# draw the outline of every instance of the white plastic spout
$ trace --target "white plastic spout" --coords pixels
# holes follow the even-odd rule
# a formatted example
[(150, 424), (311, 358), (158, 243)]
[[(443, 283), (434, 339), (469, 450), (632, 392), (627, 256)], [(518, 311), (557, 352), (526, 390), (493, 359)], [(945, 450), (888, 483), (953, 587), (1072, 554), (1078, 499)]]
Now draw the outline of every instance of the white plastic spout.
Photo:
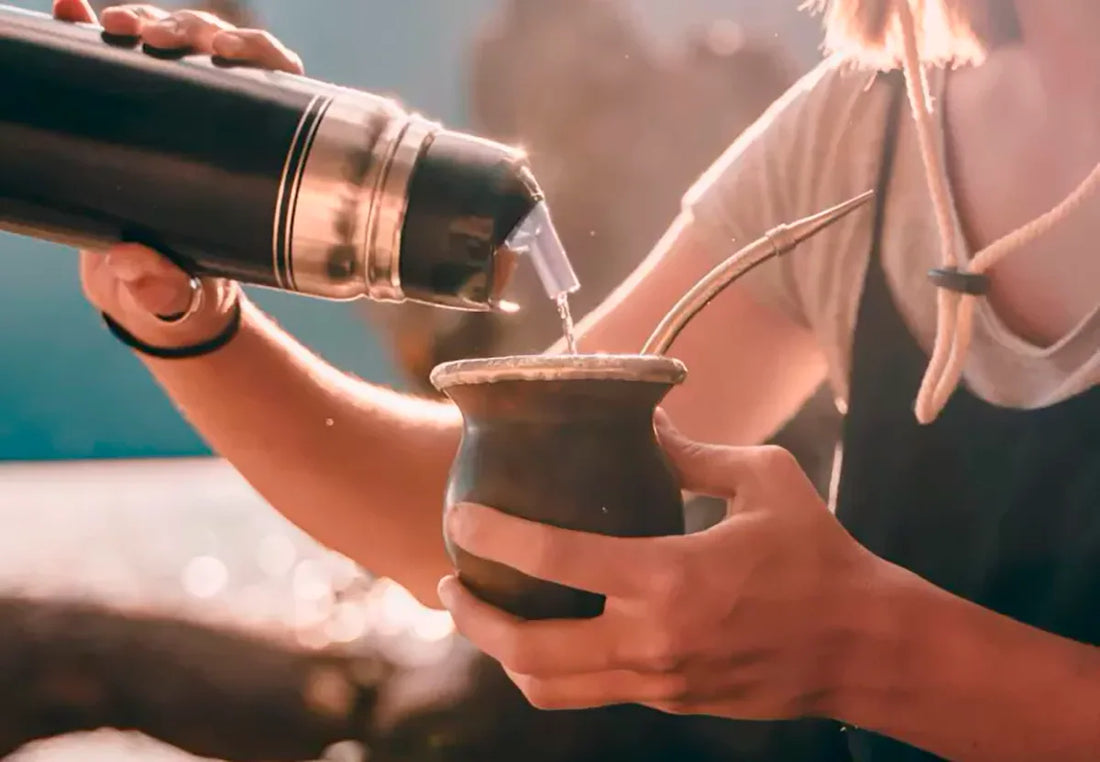
[(544, 201), (537, 204), (528, 215), (515, 229), (504, 244), (513, 251), (529, 257), (549, 298), (556, 301), (563, 295), (574, 293), (580, 288), (580, 284), (552, 221), (548, 205)]

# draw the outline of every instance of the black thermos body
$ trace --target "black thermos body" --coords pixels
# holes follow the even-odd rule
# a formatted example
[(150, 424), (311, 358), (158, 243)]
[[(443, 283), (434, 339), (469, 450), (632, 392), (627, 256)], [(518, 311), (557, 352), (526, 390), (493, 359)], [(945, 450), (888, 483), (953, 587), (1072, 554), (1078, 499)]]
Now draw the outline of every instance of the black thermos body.
[(0, 6), (0, 229), (86, 247), (104, 247), (116, 242), (136, 242), (155, 248), (193, 274), (224, 276), (251, 284), (335, 299), (413, 300), (461, 309), (484, 310), (496, 307), (514, 265), (505, 240), (542, 198), (521, 151), (451, 130), (407, 111), (389, 98), (279, 72), (268, 72), (183, 52), (147, 50), (138, 40), (110, 38), (98, 26), (58, 22), (46, 15)]

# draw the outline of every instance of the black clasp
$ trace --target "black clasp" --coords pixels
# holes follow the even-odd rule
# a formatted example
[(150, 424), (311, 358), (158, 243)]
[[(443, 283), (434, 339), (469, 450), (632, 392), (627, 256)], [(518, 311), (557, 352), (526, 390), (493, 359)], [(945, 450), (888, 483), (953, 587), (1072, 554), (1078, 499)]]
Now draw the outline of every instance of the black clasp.
[(956, 266), (951, 268), (937, 268), (929, 271), (928, 278), (932, 284), (939, 288), (962, 294), (981, 296), (988, 294), (991, 285), (988, 277), (984, 274), (960, 271)]

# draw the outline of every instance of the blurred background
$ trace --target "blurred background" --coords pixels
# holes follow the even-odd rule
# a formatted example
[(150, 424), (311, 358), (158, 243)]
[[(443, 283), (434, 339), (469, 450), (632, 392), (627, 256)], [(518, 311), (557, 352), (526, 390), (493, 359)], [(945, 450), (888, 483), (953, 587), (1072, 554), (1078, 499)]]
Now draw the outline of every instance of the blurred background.
[[(633, 709), (549, 715), (532, 712), (494, 669), (456, 638), (447, 616), (421, 609), (402, 589), (313, 544), (273, 512), (228, 466), (212, 456), (130, 354), (111, 339), (80, 294), (75, 255), (59, 247), (0, 233), (5, 276), (0, 286), (0, 606), (0, 754), (19, 760), (165, 759), (296, 760), (319, 759), (478, 760), (678, 759), (827, 759), (831, 749), (814, 723), (767, 726), (663, 718)], [(203, 7), (238, 23), (267, 27), (301, 54), (311, 76), (388, 94), (446, 123), (527, 147), (582, 282), (573, 310), (586, 313), (644, 256), (676, 213), (682, 191), (764, 108), (819, 59), (819, 24), (787, 0), (197, 0), (164, 5)], [(538, 351), (559, 331), (553, 310), (526, 310), (521, 319), (440, 312), (418, 307), (339, 304), (258, 291), (252, 295), (292, 333), (334, 365), (366, 379), (430, 395), (426, 374), (437, 362), (469, 356)], [(838, 419), (824, 391), (778, 437), (825, 488)], [(693, 527), (713, 522), (722, 507), (700, 501), (691, 506)], [(49, 0), (3, 0), (48, 13)], [(538, 284), (521, 276), (518, 288), (535, 296)]]

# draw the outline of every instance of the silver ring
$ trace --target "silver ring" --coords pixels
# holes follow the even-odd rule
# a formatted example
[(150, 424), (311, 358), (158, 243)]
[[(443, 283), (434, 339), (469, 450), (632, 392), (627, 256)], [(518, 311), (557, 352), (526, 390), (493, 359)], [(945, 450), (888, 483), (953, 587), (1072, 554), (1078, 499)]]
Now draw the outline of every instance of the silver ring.
[(205, 300), (205, 291), (201, 280), (197, 277), (191, 277), (189, 280), (190, 294), (190, 299), (186, 308), (183, 312), (166, 315), (157, 314), (156, 317), (163, 323), (176, 325), (182, 323), (191, 317), (199, 311), (203, 305)]

